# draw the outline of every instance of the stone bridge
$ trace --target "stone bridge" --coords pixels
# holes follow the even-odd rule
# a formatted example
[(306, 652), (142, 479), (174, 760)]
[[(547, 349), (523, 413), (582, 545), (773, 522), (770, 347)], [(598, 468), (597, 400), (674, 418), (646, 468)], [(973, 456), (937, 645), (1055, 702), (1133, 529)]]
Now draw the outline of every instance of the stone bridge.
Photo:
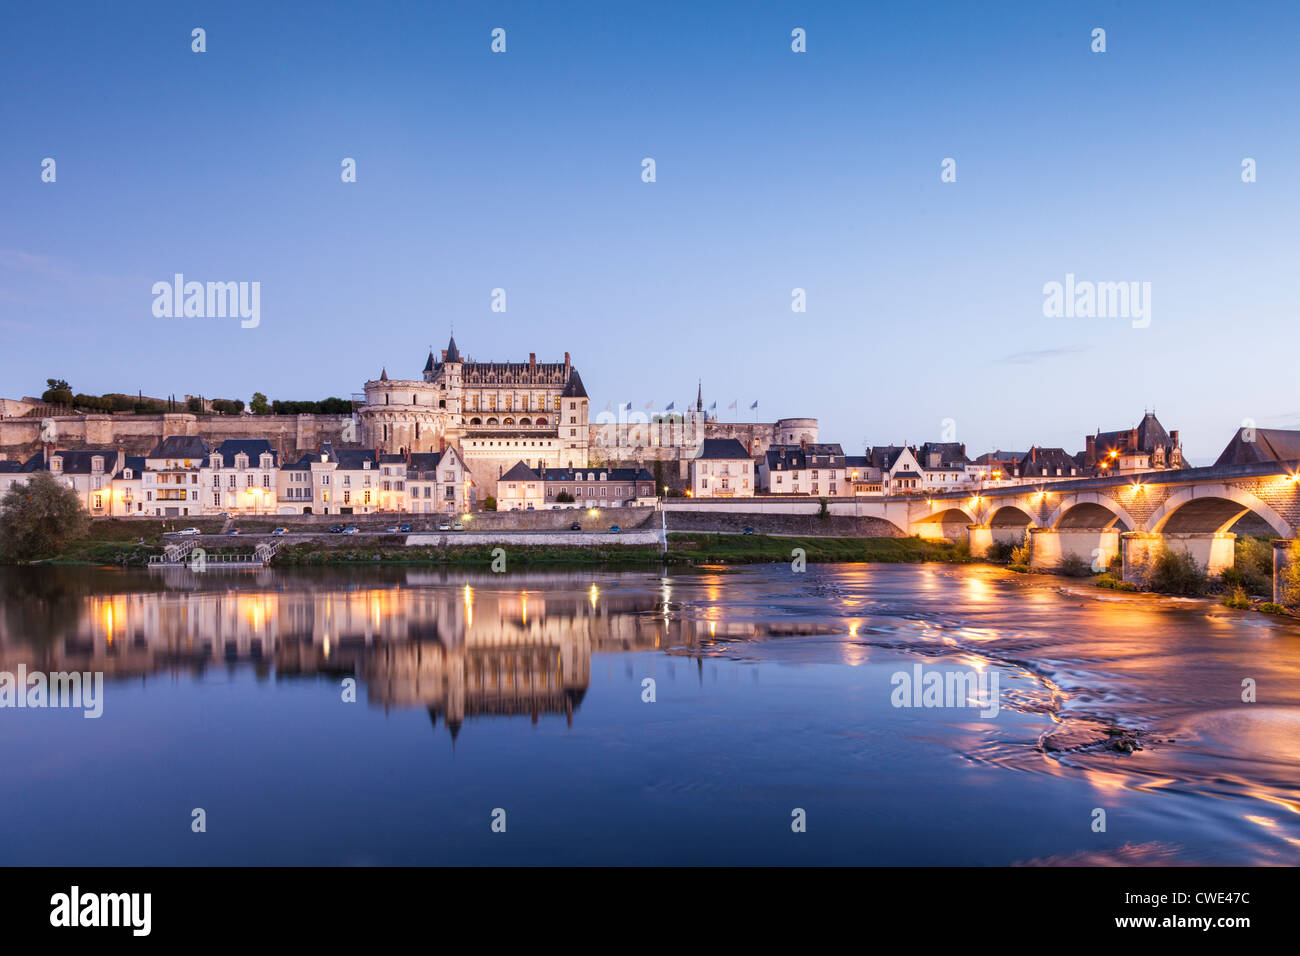
[[(1093, 478), (1052, 480), (976, 491), (902, 497), (834, 499), (827, 505), (832, 514), (884, 518), (905, 534), (969, 541), (972, 554), (982, 557), (993, 543), (1022, 543), (1028, 535), (1032, 567), (1050, 571), (1073, 554), (1097, 569), (1105, 568), (1118, 553), (1122, 559), (1124, 580), (1140, 582), (1155, 555), (1164, 548), (1187, 552), (1213, 576), (1233, 566), (1237, 533), (1274, 537), (1275, 541), (1275, 597), (1279, 573), (1289, 560), (1289, 541), (1300, 536), (1300, 461), (1277, 462), (1161, 471)], [(783, 498), (665, 500), (666, 509), (801, 513), (819, 509), (817, 500)]]
[(1290, 547), (1278, 546), (1300, 535), (1300, 460), (1150, 472), (1119, 476), (1064, 480), (985, 490), (972, 494), (941, 494), (910, 505), (907, 530), (912, 534), (958, 538), (964, 529), (974, 555), (983, 555), (994, 542), (1022, 542), (1028, 534), (1032, 567), (1052, 570), (1073, 554), (1096, 568), (1103, 568), (1118, 554), (1122, 559), (1124, 580), (1141, 581), (1154, 556), (1164, 548), (1187, 552), (1213, 576), (1233, 566), (1237, 532), (1286, 540), (1275, 543), (1275, 578), (1288, 559)]

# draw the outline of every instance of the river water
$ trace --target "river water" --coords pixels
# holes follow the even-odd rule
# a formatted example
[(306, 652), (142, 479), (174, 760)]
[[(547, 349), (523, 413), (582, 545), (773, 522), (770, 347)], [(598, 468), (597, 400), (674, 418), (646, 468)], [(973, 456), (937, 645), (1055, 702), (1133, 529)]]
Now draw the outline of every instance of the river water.
[[(475, 573), (407, 568), (169, 572), (57, 568), (0, 570), (0, 673), (103, 672), (102, 716), (74, 708), (0, 708), (0, 864), (1160, 864), (1296, 864), (1300, 853), (1300, 626), (1207, 602), (1105, 592), (1086, 584), (977, 566), (856, 564), (643, 571)], [(927, 701), (898, 685), (931, 674), (979, 681), (980, 693)]]

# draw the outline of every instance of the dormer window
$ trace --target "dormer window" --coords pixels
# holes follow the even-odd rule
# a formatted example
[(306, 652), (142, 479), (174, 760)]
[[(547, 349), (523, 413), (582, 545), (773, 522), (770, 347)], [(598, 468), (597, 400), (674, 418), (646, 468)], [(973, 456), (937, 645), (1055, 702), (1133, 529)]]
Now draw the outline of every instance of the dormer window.
[(238, 470), (246, 470), (249, 464), (247, 455), (241, 453), (235, 457), (235, 468)]
[(133, 479), (133, 473), (132, 469), (124, 469), (123, 475), (124, 479), (129, 480)]
[(273, 467), (272, 456), (267, 453), (263, 453), (260, 457), (260, 463), (259, 467), (264, 470)]
[(102, 472), (104, 469), (104, 459), (100, 456), (94, 456), (92, 459), (92, 472)]

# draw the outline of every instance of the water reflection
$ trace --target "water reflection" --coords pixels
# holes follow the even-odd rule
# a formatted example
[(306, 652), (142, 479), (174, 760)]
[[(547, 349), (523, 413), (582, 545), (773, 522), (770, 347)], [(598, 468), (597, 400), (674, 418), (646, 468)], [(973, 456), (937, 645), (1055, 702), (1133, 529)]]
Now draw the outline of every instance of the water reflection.
[[(976, 567), (850, 565), (810, 567), (805, 575), (776, 565), (680, 573), (586, 571), (487, 573), (401, 568), (138, 572), (74, 568), (0, 569), (0, 670), (101, 671), (119, 686), (105, 721), (58, 721), (58, 715), (9, 714), (25, 732), (0, 736), (0, 757), (30, 765), (62, 760), (61, 773), (35, 789), (0, 781), (0, 802), (27, 802), (26, 815), (58, 833), (80, 806), (58, 795), (90, 771), (122, 801), (139, 796), (138, 780), (163, 765), (180, 785), (213, 779), (274, 780), (295, 808), (332, 785), (331, 757), (370, 767), (371, 783), (402, 767), (393, 794), (437, 800), (459, 820), (472, 818), (485, 785), (529, 807), (543, 801), (556, 838), (590, 823), (589, 805), (615, 808), (606, 821), (658, 819), (660, 828), (578, 841), (567, 850), (571, 862), (604, 860), (600, 847), (633, 848), (641, 861), (736, 862), (771, 853), (765, 821), (814, 794), (843, 829), (827, 831), (816, 860), (841, 862), (1295, 862), (1300, 834), (1300, 632), (1293, 623), (1228, 611), (1209, 602), (1170, 602)], [(889, 675), (918, 661), (1001, 677), (1003, 707), (996, 720), (976, 721), (963, 712), (894, 709)], [(398, 800), (377, 816), (368, 804), (346, 804), (359, 820), (355, 846), (383, 845), (383, 859), (421, 862), (442, 846), (443, 833), (411, 843), (423, 817)], [(670, 822), (737, 813), (753, 831), (672, 831)], [(1102, 841), (1085, 826), (1088, 811), (1104, 805), (1123, 826)], [(336, 707), (344, 677), (355, 677), (368, 711)], [(1135, 733), (1142, 749), (1123, 754), (1106, 745), (1111, 724)], [(315, 846), (332, 847), (336, 824), (326, 800)], [(462, 736), (457, 747), (430, 748), (424, 710), (439, 735)], [(640, 684), (647, 675), (660, 682), (657, 706), (643, 704)], [(300, 863), (296, 847), (243, 858)], [(1258, 681), (1260, 704), (1241, 702), (1242, 677)], [(276, 831), (269, 825), (243, 844), (260, 848)], [(161, 836), (149, 859), (166, 859), (172, 843)], [(458, 860), (483, 852), (467, 834)], [(989, 826), (988, 820), (1016, 820), (1024, 832)], [(36, 844), (13, 859), (43, 860)], [(23, 839), (20, 814), (5, 839)], [(219, 683), (231, 686), (228, 698), (206, 693)], [(158, 674), (209, 679), (157, 682)]]
[(573, 716), (588, 688), (592, 650), (654, 649), (667, 643), (693, 643), (690, 624), (656, 615), (658, 601), (642, 589), (620, 588), (617, 575), (556, 573), (501, 575), (409, 570), (356, 574), (250, 572), (198, 573), (180, 568), (142, 588), (141, 579), (103, 571), (28, 570), (7, 571), (0, 629), (0, 670), (15, 671), (19, 663), (44, 671), (102, 671), (108, 680), (164, 673), (200, 673), (213, 666), (250, 666), (281, 679), (356, 676), (371, 704), (384, 707), (423, 707), (454, 734), (466, 720), (483, 715)]

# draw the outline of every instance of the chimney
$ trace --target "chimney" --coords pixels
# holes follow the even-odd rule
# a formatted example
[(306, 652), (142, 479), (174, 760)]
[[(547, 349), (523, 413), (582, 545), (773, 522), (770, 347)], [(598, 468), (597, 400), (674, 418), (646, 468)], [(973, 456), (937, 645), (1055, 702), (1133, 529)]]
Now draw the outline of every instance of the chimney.
[(1179, 431), (1176, 429), (1170, 431), (1169, 435), (1170, 435), (1171, 446), (1175, 448), (1179, 447)]
[(529, 353), (529, 361), (530, 367), (535, 369), (536, 365), (536, 353)]
[(570, 353), (566, 351), (564, 354), (564, 361), (566, 376), (570, 368), (571, 362)]
[(1086, 438), (1086, 461), (1091, 462), (1096, 461), (1096, 437), (1089, 434)]
[(447, 350), (442, 348), (441, 353), (441, 359), (443, 363), (445, 363), (447, 354)]
[(1036, 446), (1031, 446), (1030, 457), (1031, 462), (1036, 462)]
[(802, 451), (806, 451), (807, 443), (806, 437), (802, 437), (800, 442), (800, 446)]

